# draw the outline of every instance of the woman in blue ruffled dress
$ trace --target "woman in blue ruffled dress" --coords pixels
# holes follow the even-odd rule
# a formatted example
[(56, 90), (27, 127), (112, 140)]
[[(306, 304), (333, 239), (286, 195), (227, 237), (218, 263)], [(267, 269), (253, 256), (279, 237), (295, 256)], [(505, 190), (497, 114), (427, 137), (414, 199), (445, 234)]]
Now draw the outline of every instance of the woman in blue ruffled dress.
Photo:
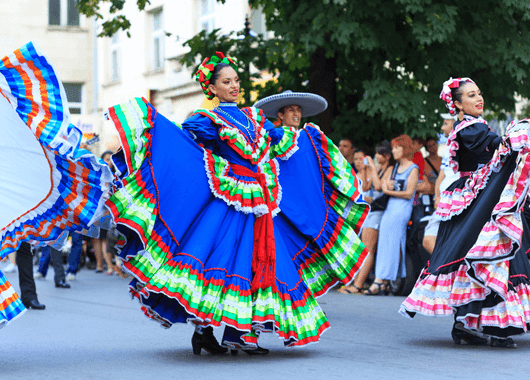
[[(194, 353), (199, 354), (202, 349), (212, 353), (225, 353), (227, 348), (258, 354), (269, 352), (256, 344), (261, 332), (274, 332), (289, 346), (301, 346), (318, 341), (330, 324), (315, 299), (339, 282), (346, 284), (351, 281), (367, 254), (357, 234), (369, 208), (358, 191), (358, 182), (347, 163), (333, 144), (315, 125), (307, 124), (302, 130), (286, 127), (277, 128), (264, 117), (262, 110), (250, 107), (241, 109), (236, 104), (240, 88), (235, 62), (220, 52), (201, 63), (197, 77), (208, 99), (216, 96), (220, 103), (213, 110), (199, 109), (180, 126), (167, 120), (143, 99), (138, 98), (111, 108), (108, 114), (118, 129), (123, 149), (112, 157), (120, 180), (107, 205), (122, 235), (120, 257), (125, 268), (134, 278), (130, 285), (130, 293), (141, 302), (142, 312), (166, 328), (175, 323), (191, 322), (195, 327), (192, 343)], [(227, 326), (220, 346), (214, 337), (213, 327)]]

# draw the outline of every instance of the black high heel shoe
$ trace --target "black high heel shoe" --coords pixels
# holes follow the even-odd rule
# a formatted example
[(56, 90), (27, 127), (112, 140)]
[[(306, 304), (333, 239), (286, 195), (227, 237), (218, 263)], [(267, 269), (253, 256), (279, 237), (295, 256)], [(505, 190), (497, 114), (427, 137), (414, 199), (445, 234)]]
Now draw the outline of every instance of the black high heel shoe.
[(227, 353), (228, 349), (220, 345), (213, 334), (213, 327), (209, 326), (205, 328), (204, 327), (202, 335), (196, 331), (193, 335), (191, 341), (194, 355), (200, 355), (203, 348), (206, 351), (211, 354), (222, 354)]
[[(265, 348), (259, 346), (255, 349), (242, 349), (243, 352), (250, 356), (267, 355), (269, 352), (269, 350)], [(238, 354), (238, 350), (233, 350), (232, 348), (231, 353), (231, 355), (236, 355)]]
[(460, 345), (462, 341), (470, 345), (486, 345), (488, 341), (484, 338), (474, 335), (467, 331), (457, 328), (457, 324), (455, 323), (451, 332), (452, 338), (455, 344)]

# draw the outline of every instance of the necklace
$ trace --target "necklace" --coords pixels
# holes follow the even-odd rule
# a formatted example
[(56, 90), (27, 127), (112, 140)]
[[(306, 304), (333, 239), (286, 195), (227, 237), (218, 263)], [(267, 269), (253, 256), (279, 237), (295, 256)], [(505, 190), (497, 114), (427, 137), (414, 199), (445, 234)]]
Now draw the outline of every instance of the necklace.
[[(244, 128), (247, 132), (249, 136), (249, 140), (252, 139), (252, 135), (251, 130), (254, 134), (254, 138), (251, 142), (255, 144), (257, 140), (257, 135), (253, 120), (252, 120), (243, 112), (242, 112), (245, 116), (247, 120), (247, 125), (245, 125), (237, 120), (231, 115), (225, 111), (218, 107), (217, 106), (214, 110), (223, 114), (232, 120), (237, 124)], [(235, 104), (233, 103), (228, 103), (231, 104)], [(251, 125), (252, 123), (252, 127), (251, 129)]]

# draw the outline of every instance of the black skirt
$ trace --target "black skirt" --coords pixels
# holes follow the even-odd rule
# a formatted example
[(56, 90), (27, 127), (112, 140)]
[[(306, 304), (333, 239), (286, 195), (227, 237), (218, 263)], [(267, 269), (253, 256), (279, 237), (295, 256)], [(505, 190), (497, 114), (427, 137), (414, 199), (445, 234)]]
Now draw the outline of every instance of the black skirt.
[[(455, 315), (455, 319), (463, 323), (466, 328), (476, 330), (488, 335), (502, 338), (526, 332), (530, 325), (530, 281), (530, 265), (527, 254), (530, 249), (530, 231), (520, 203), (516, 202), (507, 209), (503, 209), (505, 195), (514, 173), (518, 171), (519, 155), (516, 151), (506, 157), (500, 170), (491, 172), (484, 188), (479, 191), (476, 197), (461, 213), (441, 222), (434, 251), (430, 261), (421, 274), (411, 294), (403, 303), (401, 309), (402, 314), (412, 317), (418, 312), (425, 315)], [(453, 192), (463, 189), (468, 177), (462, 177), (451, 185), (446, 191)], [(518, 177), (523, 181), (528, 173), (523, 173)]]

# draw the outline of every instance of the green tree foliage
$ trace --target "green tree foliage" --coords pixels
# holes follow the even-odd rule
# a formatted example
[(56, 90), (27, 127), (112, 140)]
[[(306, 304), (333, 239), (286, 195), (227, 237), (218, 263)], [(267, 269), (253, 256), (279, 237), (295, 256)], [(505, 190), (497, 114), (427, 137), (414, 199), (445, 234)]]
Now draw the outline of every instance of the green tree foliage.
[[(405, 132), (413, 136), (433, 135), (442, 121), (435, 112), (446, 112), (444, 105), (438, 98), (443, 82), (451, 76), (473, 78), (484, 93), (487, 110), (494, 116), (502, 118), (504, 112), (513, 112), (515, 103), (514, 93), (530, 98), (528, 71), (530, 64), (530, 7), (527, 0), (483, 0), (479, 3), (448, 0), (306, 0), (302, 1), (280, 0), (248, 0), (253, 8), (261, 7), (266, 17), (267, 28), (275, 34), (273, 39), (236, 39), (236, 35), (224, 36), (202, 33), (186, 42), (192, 50), (184, 59), (187, 64), (196, 65), (202, 57), (218, 50), (228, 51), (242, 61), (277, 74), (277, 81), (258, 89), (261, 97), (289, 89), (295, 91), (310, 91), (324, 95), (330, 104), (327, 114), (317, 117), (317, 123), (335, 139), (343, 135), (350, 136), (360, 144), (372, 145), (383, 139)], [(249, 77), (245, 77), (244, 88), (249, 88)], [(244, 77), (247, 71), (243, 66), (240, 73)]]
[[(314, 0), (299, 2), (283, 0), (251, 0), (252, 7), (262, 6), (267, 19), (267, 27), (274, 32), (278, 43), (289, 43), (308, 56), (312, 56), (321, 49), (336, 63), (336, 111), (332, 123), (333, 135), (349, 134), (357, 141), (370, 144), (400, 132), (423, 136), (438, 130), (432, 127), (441, 123), (434, 111), (445, 112), (444, 104), (438, 99), (443, 81), (451, 77), (468, 76), (474, 79), (485, 94), (486, 108), (498, 114), (515, 109), (514, 93), (518, 93), (525, 97), (530, 97), (530, 87), (527, 74), (530, 63), (530, 6), (525, 0), (486, 0), (479, 3), (448, 0), (374, 0), (369, 2), (356, 0)], [(309, 79), (312, 72), (319, 69), (308, 60), (303, 79)]]

